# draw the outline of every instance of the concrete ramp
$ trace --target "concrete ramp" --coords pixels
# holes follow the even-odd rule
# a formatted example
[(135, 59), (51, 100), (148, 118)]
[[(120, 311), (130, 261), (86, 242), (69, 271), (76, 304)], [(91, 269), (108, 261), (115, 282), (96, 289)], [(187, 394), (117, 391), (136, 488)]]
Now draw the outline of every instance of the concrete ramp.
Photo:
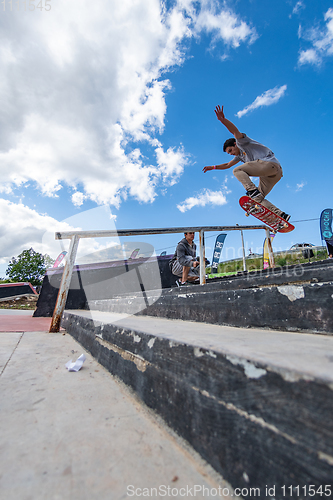
[(9, 298), (14, 298), (19, 297), (25, 295), (37, 295), (37, 293), (33, 287), (30, 282), (19, 282), (17, 283), (4, 283), (0, 284), (0, 300), (6, 300)]
[(312, 498), (322, 498), (320, 487), (328, 494), (333, 475), (333, 338), (325, 335), (256, 329), (247, 329), (145, 316), (130, 316), (124, 319), (121, 315), (95, 311), (65, 311), (62, 326), (89, 351), (102, 365), (132, 388), (141, 400), (163, 418), (168, 425), (182, 437), (230, 483), (233, 488), (239, 488), (244, 497), (253, 497), (282, 499), (290, 496), (290, 490), (299, 498), (307, 498), (309, 491), (319, 491)]

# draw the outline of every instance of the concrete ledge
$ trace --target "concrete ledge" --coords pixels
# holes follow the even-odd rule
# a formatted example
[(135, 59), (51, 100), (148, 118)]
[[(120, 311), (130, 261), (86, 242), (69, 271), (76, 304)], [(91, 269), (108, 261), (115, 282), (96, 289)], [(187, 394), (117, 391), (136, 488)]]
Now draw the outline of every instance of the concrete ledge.
[(118, 316), (95, 312), (66, 311), (62, 324), (99, 362), (133, 389), (145, 404), (154, 410), (235, 488), (260, 488), (262, 498), (266, 486), (275, 487), (274, 499), (284, 499), (282, 486), (330, 485), (333, 475), (333, 427), (332, 420), (333, 402), (332, 398), (333, 384), (333, 337), (260, 330), (245, 330), (206, 324), (138, 316), (122, 319)]
[(292, 283), (296, 284), (326, 282), (333, 281), (333, 259), (285, 266), (281, 267), (269, 268), (265, 270), (257, 271), (240, 272), (236, 275), (219, 278), (210, 279), (209, 284), (225, 289), (255, 288), (257, 287), (288, 284)]
[[(202, 322), (221, 325), (230, 325), (245, 328), (271, 328), (279, 330), (317, 333), (333, 335), (333, 282), (319, 283), (304, 283), (286, 284), (270, 286), (260, 286), (252, 288), (223, 289), (222, 284), (215, 283), (203, 286), (195, 285), (174, 289), (168, 289), (160, 291), (147, 291), (145, 296), (133, 294), (129, 294), (106, 300), (93, 300), (89, 302), (90, 309), (110, 312), (145, 315), (190, 321)], [(150, 304), (147, 308), (146, 302)]]
[[(75, 266), (65, 309), (81, 309), (93, 307), (94, 300), (103, 300), (116, 299), (125, 295), (135, 296), (144, 302), (148, 290), (154, 290), (153, 294), (160, 293), (161, 289), (168, 289), (175, 286), (176, 277), (172, 275), (169, 269), (168, 262), (170, 256), (156, 258), (158, 260), (139, 262), (135, 259), (131, 264), (125, 261), (100, 263), (83, 266)], [(297, 284), (333, 282), (333, 258), (327, 260), (270, 269), (263, 271), (242, 272), (229, 277), (209, 279), (207, 285), (208, 291), (233, 290), (292, 284)], [(62, 274), (62, 269), (57, 268), (46, 273), (34, 316), (52, 317)]]

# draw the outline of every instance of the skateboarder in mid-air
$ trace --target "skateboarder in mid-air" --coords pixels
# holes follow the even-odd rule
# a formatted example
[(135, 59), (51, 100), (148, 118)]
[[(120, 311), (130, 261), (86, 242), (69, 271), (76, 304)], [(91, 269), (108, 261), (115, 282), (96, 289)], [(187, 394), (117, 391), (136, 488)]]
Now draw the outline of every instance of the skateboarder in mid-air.
[[(246, 194), (256, 202), (261, 204), (287, 221), (290, 219), (290, 215), (283, 212), (265, 199), (266, 196), (283, 175), (281, 166), (271, 150), (263, 145), (251, 139), (244, 134), (240, 132), (232, 122), (225, 118), (223, 107), (217, 106), (215, 112), (218, 119), (229, 131), (235, 137), (226, 140), (223, 147), (223, 151), (235, 157), (227, 163), (213, 166), (207, 166), (203, 168), (204, 172), (215, 169), (223, 170), (228, 169), (241, 161), (244, 164), (237, 167), (233, 170), (234, 175), (242, 184), (246, 190)], [(249, 177), (259, 177), (259, 184), (258, 189), (254, 184)]]

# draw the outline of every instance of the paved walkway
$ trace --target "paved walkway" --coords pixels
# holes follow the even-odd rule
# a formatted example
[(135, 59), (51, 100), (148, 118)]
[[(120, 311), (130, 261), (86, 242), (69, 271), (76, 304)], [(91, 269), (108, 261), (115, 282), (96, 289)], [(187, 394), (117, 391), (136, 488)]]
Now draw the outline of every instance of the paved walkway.
[[(64, 333), (52, 334), (38, 330), (26, 311), (16, 312), (10, 311), (10, 317), (24, 319), (25, 324), (20, 323), (18, 332), (9, 331), (0, 333), (0, 384), (1, 398), (0, 421), (0, 485), (1, 497), (7, 500), (73, 500), (106, 500), (147, 497), (154, 498), (181, 498), (193, 496), (197, 498), (216, 498), (217, 488), (228, 488), (195, 454), (185, 450), (157, 419), (148, 413), (134, 397), (106, 371), (70, 336)], [(80, 372), (68, 372), (64, 364), (71, 359), (75, 359), (84, 352), (87, 358)], [(30, 325), (34, 325), (34, 332), (29, 332)], [(6, 315), (1, 312), (0, 323)]]

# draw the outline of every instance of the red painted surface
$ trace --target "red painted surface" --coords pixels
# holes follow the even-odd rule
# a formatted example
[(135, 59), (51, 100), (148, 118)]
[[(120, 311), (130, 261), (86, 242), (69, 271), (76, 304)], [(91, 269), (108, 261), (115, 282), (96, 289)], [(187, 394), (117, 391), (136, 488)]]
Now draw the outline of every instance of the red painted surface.
[(35, 318), (31, 316), (26, 315), (4, 314), (0, 314), (0, 332), (24, 332), (43, 331), (48, 332), (50, 327), (51, 318), (39, 317)]

